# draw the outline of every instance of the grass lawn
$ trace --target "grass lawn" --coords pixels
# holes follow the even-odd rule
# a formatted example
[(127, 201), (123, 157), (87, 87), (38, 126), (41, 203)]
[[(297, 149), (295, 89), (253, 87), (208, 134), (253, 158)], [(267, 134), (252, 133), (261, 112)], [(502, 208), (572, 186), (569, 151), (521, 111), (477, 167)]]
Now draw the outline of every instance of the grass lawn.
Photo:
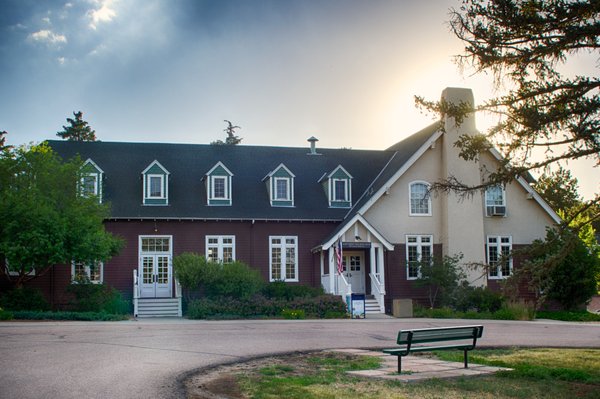
[[(357, 378), (344, 373), (349, 370), (370, 369), (379, 367), (379, 358), (333, 353), (322, 353), (284, 358), (277, 362), (234, 373), (232, 382), (239, 387), (239, 397), (262, 398), (316, 399), (321, 398), (482, 398), (498, 399), (511, 398), (571, 398), (600, 399), (600, 349), (503, 349), (499, 350), (476, 350), (470, 354), (470, 362), (514, 368), (513, 371), (500, 372), (492, 376), (434, 380), (408, 384), (404, 383)], [(433, 355), (449, 360), (462, 361), (462, 352), (443, 351)]]

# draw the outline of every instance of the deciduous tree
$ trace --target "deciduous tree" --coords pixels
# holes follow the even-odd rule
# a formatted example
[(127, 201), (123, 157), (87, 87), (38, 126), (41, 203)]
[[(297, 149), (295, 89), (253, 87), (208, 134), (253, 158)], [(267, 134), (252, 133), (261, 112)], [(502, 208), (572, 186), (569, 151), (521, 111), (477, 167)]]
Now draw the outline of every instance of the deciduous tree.
[(0, 154), (0, 239), (0, 254), (4, 259), (4, 267), (2, 271), (18, 286), (49, 271), (56, 264), (69, 264), (73, 261), (89, 262), (104, 261), (117, 254), (122, 245), (122, 240), (105, 231), (103, 222), (109, 215), (108, 205), (99, 203), (98, 198), (81, 196), (77, 188), (81, 178), (82, 161), (75, 159), (65, 162), (46, 144), (25, 146)]

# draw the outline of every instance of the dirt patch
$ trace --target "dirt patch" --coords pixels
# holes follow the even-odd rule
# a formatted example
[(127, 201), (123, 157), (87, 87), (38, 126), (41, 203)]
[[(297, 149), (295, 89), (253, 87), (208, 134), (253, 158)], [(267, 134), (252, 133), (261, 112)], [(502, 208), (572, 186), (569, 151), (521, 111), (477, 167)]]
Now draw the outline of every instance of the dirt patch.
[[(316, 372), (314, 365), (311, 365), (306, 361), (307, 353), (297, 353), (286, 356), (268, 357), (230, 365), (219, 366), (212, 369), (202, 371), (188, 378), (185, 382), (186, 391), (188, 399), (248, 399), (242, 392), (237, 380), (240, 375), (251, 375), (266, 367), (273, 368), (280, 366), (290, 367), (293, 370), (290, 375), (302, 375)], [(327, 351), (315, 353), (321, 353), (325, 356), (337, 357), (346, 356)]]

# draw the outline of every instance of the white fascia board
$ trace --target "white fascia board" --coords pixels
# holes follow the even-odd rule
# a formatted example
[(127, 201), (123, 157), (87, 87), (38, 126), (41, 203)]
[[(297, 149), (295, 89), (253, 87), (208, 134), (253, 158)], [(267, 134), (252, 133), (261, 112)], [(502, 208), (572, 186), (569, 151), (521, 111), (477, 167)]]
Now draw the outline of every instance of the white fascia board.
[(331, 178), (340, 168), (349, 179), (353, 179), (352, 175), (340, 164), (326, 177)]
[(391, 243), (381, 234), (360, 214), (356, 214), (353, 218), (346, 222), (344, 224), (342, 228), (336, 235), (326, 242), (319, 247), (323, 250), (327, 250), (339, 240), (354, 224), (358, 221), (373, 235), (383, 244), (386, 249), (390, 251), (394, 249), (394, 245)]
[[(535, 190), (522, 176), (518, 176), (516, 179), (521, 185), (538, 203), (549, 215), (554, 221), (558, 224), (562, 223), (562, 219), (547, 203)], [(503, 156), (498, 150), (492, 147), (488, 151), (499, 161), (503, 161)]]
[(161, 168), (166, 175), (170, 175), (170, 172), (156, 160), (153, 161), (153, 162), (149, 164), (147, 168), (145, 168), (142, 172), (142, 174), (146, 174), (154, 165), (160, 166), (158, 167)]
[(100, 174), (104, 174), (104, 171), (90, 158), (89, 158), (84, 162), (83, 166), (85, 166), (89, 164), (91, 164)]
[(357, 214), (365, 214), (371, 206), (377, 202), (401, 176), (424, 154), (432, 145), (439, 138), (443, 135), (443, 132), (438, 130), (412, 155), (409, 159), (375, 194), (358, 210)]
[(212, 174), (213, 171), (220, 166), (221, 167), (226, 171), (229, 176), (233, 176), (233, 173), (220, 161), (219, 161), (205, 174), (208, 175)]

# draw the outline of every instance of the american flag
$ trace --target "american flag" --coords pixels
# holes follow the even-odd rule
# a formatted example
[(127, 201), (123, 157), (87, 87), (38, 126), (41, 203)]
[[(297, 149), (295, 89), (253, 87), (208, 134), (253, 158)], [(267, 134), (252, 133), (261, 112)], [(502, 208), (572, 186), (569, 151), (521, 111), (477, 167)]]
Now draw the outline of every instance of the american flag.
[(343, 272), (343, 265), (342, 248), (342, 244), (341, 240), (338, 240), (337, 245), (336, 243), (335, 251), (337, 263), (337, 269), (340, 276)]

